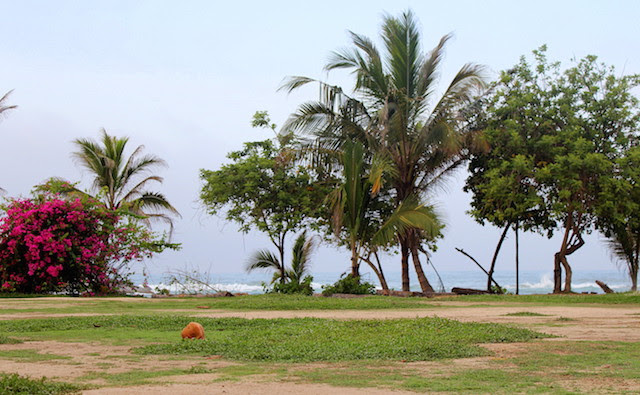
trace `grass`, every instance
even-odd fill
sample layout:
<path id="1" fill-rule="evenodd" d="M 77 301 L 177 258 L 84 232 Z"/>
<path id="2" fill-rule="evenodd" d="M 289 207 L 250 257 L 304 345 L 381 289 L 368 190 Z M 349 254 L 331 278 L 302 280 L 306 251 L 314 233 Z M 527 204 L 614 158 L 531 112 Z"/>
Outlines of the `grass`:
<path id="1" fill-rule="evenodd" d="M 194 366 L 188 369 L 178 369 L 152 370 L 134 369 L 129 371 L 117 373 L 95 372 L 87 374 L 78 378 L 81 381 L 87 381 L 102 380 L 106 382 L 108 386 L 132 386 L 150 384 L 157 381 L 155 379 L 172 376 L 195 374 L 210 373 L 209 369 L 204 369 L 200 367 Z"/>
<path id="2" fill-rule="evenodd" d="M 138 298 L 78 298 L 66 297 L 15 299 L 5 299 L 0 314 L 7 316 L 14 314 L 36 312 L 43 314 L 68 314 L 73 313 L 110 314 L 154 314 L 173 309 L 175 314 L 187 315 L 204 310 L 198 306 L 206 306 L 208 310 L 235 310 L 239 311 L 258 310 L 348 310 L 403 309 L 431 309 L 440 307 L 439 302 L 445 301 L 464 302 L 467 307 L 490 307 L 482 302 L 503 302 L 521 304 L 548 305 L 599 304 L 609 305 L 624 304 L 640 304 L 640 293 L 617 293 L 615 294 L 587 295 L 578 294 L 556 295 L 476 295 L 449 297 L 433 299 L 425 298 L 406 298 L 377 296 L 349 299 L 317 297 L 311 296 L 270 294 L 212 298 L 196 297 L 154 299 Z"/>
<path id="3" fill-rule="evenodd" d="M 0 350 L 0 358 L 14 360 L 22 362 L 36 362 L 56 360 L 67 359 L 72 359 L 67 356 L 45 353 L 40 353 L 36 350 L 32 349 L 22 349 L 20 350 Z"/>
<path id="4" fill-rule="evenodd" d="M 297 362 L 361 360 L 400 360 L 411 361 L 480 356 L 490 354 L 487 350 L 476 345 L 480 343 L 525 341 L 548 336 L 528 330 L 493 324 L 465 323 L 439 318 L 398 319 L 394 320 L 363 320 L 345 321 L 306 318 L 302 319 L 249 320 L 235 319 L 200 321 L 207 330 L 207 340 L 201 341 L 188 340 L 156 345 L 149 345 L 133 350 L 140 354 L 170 354 L 221 355 L 228 359 L 246 361 Z"/>
<path id="5" fill-rule="evenodd" d="M 5 336 L 7 335 L 0 334 L 0 344 L 18 344 L 24 342 L 21 340 L 9 337 Z"/>
<path id="6" fill-rule="evenodd" d="M 21 376 L 17 374 L 12 374 L 0 373 L 0 394 L 40 395 L 52 395 L 74 393 L 78 393 L 84 388 L 76 385 L 51 381 L 44 378 L 37 380 Z"/>
<path id="7" fill-rule="evenodd" d="M 507 316 L 549 316 L 546 314 L 544 314 L 532 312 L 523 311 L 523 312 L 508 313 L 504 315 Z"/>
<path id="8" fill-rule="evenodd" d="M 222 355 L 226 358 L 237 360 L 259 360 L 299 362 L 325 360 L 330 361 L 372 359 L 426 360 L 486 355 L 488 351 L 477 346 L 478 343 L 525 341 L 546 336 L 532 331 L 494 324 L 465 323 L 439 318 L 400 319 L 394 320 L 359 320 L 345 321 L 309 318 L 288 319 L 195 318 L 176 316 L 122 316 L 80 317 L 0 321 L 0 331 L 7 333 L 19 332 L 22 336 L 43 340 L 86 341 L 99 341 L 104 343 L 136 345 L 161 342 L 166 344 L 150 345 L 135 350 L 137 354 L 200 355 Z M 196 320 L 204 326 L 207 336 L 205 341 L 179 341 L 179 331 L 191 320 Z"/>

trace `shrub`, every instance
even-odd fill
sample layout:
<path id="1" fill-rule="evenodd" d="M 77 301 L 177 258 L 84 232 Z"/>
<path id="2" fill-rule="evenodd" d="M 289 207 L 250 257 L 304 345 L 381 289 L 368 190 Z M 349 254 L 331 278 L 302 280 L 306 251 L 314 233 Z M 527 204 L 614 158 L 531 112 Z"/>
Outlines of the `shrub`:
<path id="1" fill-rule="evenodd" d="M 0 220 L 0 292 L 40 293 L 63 292 L 74 294 L 87 293 L 112 293 L 127 280 L 123 271 L 131 261 L 144 259 L 163 249 L 168 245 L 154 239 L 153 234 L 138 224 L 138 220 L 124 219 L 119 213 L 107 209 L 98 202 L 88 198 L 77 198 L 73 200 L 64 200 L 54 195 L 45 194 L 32 199 L 14 199 L 5 208 L 5 214 Z"/>
<path id="2" fill-rule="evenodd" d="M 323 286 L 322 294 L 325 296 L 329 296 L 336 293 L 353 294 L 375 294 L 375 286 L 368 282 L 360 282 L 360 277 L 356 277 L 349 274 L 348 275 L 340 279 L 332 285 L 327 286 Z"/>
<path id="3" fill-rule="evenodd" d="M 269 290 L 266 291 L 269 293 L 297 294 L 309 295 L 313 295 L 313 289 L 311 285 L 313 278 L 312 276 L 306 276 L 302 282 L 292 280 L 286 283 L 282 284 L 279 282 L 274 282 L 273 287 Z"/>

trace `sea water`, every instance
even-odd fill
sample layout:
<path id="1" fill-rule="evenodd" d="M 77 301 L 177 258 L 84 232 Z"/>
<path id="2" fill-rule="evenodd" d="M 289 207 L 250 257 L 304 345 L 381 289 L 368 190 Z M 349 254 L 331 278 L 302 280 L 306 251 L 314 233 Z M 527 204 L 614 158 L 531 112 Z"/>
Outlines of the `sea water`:
<path id="1" fill-rule="evenodd" d="M 207 273 L 206 286 L 193 284 L 187 289 L 176 284 L 170 284 L 170 276 L 160 273 L 155 273 L 145 277 L 134 274 L 131 279 L 137 285 L 146 282 L 152 290 L 167 289 L 172 293 L 211 293 L 219 291 L 228 291 L 232 293 L 239 293 L 257 294 L 264 293 L 264 283 L 268 283 L 273 276 L 267 272 L 256 272 L 254 273 Z M 613 290 L 617 292 L 629 291 L 631 284 L 628 276 L 623 270 L 595 271 L 582 271 L 574 269 L 572 287 L 573 292 L 593 292 L 602 293 L 602 289 L 594 282 L 598 280 L 603 281 Z M 487 276 L 479 271 L 439 271 L 439 276 L 434 272 L 426 272 L 429 280 L 436 291 L 443 292 L 450 292 L 453 287 L 481 289 L 486 289 Z M 519 294 L 543 294 L 553 292 L 553 273 L 549 271 L 521 271 L 519 275 Z M 312 272 L 313 279 L 312 286 L 316 292 L 322 292 L 322 286 L 332 284 L 345 273 Z M 511 293 L 516 293 L 516 283 L 515 272 L 496 272 L 494 278 L 499 285 Z M 402 289 L 400 273 L 389 270 L 385 275 L 389 288 L 397 290 Z M 381 288 L 377 278 L 373 273 L 362 272 L 362 280 L 373 283 L 377 288 Z M 420 292 L 420 287 L 416 277 L 412 273 L 411 278 L 411 290 Z"/>

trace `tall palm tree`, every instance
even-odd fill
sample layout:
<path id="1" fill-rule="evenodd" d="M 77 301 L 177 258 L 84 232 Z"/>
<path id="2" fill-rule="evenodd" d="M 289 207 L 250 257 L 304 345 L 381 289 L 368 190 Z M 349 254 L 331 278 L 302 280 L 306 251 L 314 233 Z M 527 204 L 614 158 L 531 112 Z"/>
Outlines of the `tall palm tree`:
<path id="1" fill-rule="evenodd" d="M 479 143 L 463 114 L 473 102 L 475 93 L 484 86 L 482 74 L 485 67 L 467 63 L 458 72 L 440 97 L 436 95 L 437 82 L 445 47 L 451 35 L 444 36 L 433 50 L 427 53 L 421 52 L 421 38 L 414 15 L 409 10 L 397 18 L 388 15 L 383 18 L 381 37 L 384 49 L 382 54 L 369 38 L 350 32 L 354 47 L 334 52 L 325 70 L 351 69 L 356 79 L 354 90 L 357 99 L 347 96 L 340 88 L 321 83 L 323 95 L 319 101 L 303 104 L 285 125 L 290 129 L 309 133 L 317 137 L 317 147 L 339 147 L 348 139 L 361 141 L 370 150 L 394 163 L 395 171 L 390 183 L 394 192 L 397 206 L 417 196 L 424 197 L 453 170 L 463 163 L 470 148 Z M 419 258 L 423 235 L 418 229 L 410 228 L 398 235 L 402 260 L 402 290 L 409 290 L 408 260 L 411 256 L 423 292 L 434 292 L 423 272 Z M 291 77 L 281 88 L 290 91 L 315 80 L 306 77 Z"/>
<path id="2" fill-rule="evenodd" d="M 125 209 L 136 215 L 140 216 L 146 222 L 151 219 L 163 220 L 173 228 L 172 216 L 179 216 L 178 212 L 161 193 L 147 191 L 146 187 L 153 182 L 162 183 L 163 177 L 151 174 L 154 168 L 166 166 L 165 161 L 153 155 L 142 155 L 143 146 L 138 146 L 127 158 L 125 151 L 128 141 L 128 137 L 120 138 L 108 135 L 106 131 L 101 129 L 102 138 L 100 143 L 90 139 L 76 139 L 74 143 L 78 150 L 72 153 L 73 158 L 93 175 L 93 187 L 97 198 L 101 200 L 107 208 L 112 210 Z"/>
<path id="3" fill-rule="evenodd" d="M 346 243 L 351 251 L 351 276 L 359 277 L 360 260 L 367 262 L 379 278 L 382 285 L 386 283 L 383 273 L 367 257 L 379 247 L 389 245 L 397 235 L 409 229 L 418 229 L 427 234 L 429 238 L 435 238 L 442 227 L 432 207 L 420 203 L 417 199 L 408 199 L 390 212 L 379 196 L 384 170 L 388 164 L 374 157 L 367 170 L 364 146 L 358 142 L 347 141 L 343 144 L 342 161 L 343 182 L 329 196 L 332 215 L 332 224 L 336 235 L 345 234 Z"/>

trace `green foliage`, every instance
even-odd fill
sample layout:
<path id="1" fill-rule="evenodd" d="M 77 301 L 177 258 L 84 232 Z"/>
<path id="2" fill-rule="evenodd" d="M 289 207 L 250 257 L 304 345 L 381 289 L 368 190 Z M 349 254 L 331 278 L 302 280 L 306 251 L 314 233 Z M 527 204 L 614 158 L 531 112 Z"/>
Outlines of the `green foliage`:
<path id="1" fill-rule="evenodd" d="M 313 277 L 306 275 L 309 270 L 310 264 L 310 257 L 317 245 L 313 237 L 308 238 L 305 231 L 299 235 L 294 244 L 293 248 L 291 268 L 287 270 L 281 263 L 276 255 L 267 250 L 262 250 L 255 253 L 250 259 L 247 265 L 247 270 L 252 271 L 258 269 L 271 269 L 275 271 L 271 282 L 271 289 L 268 285 L 264 284 L 265 292 L 270 293 L 297 294 L 310 295 L 314 292 L 311 284 Z"/>
<path id="2" fill-rule="evenodd" d="M 517 65 L 501 74 L 501 78 L 484 102 L 485 115 L 476 119 L 477 127 L 483 129 L 485 138 L 490 147 L 489 151 L 476 153 L 469 166 L 470 174 L 464 189 L 473 193 L 471 214 L 481 223 L 487 222 L 502 227 L 516 222 L 523 229 L 546 233 L 550 236 L 555 229 L 561 229 L 566 233 L 556 258 L 556 292 L 560 291 L 560 263 L 568 273 L 564 291 L 570 291 L 570 268 L 566 257 L 584 245 L 583 234 L 591 232 L 606 218 L 618 216 L 615 206 L 619 203 L 615 192 L 621 188 L 617 179 L 620 172 L 618 164 L 640 125 L 640 111 L 632 90 L 640 84 L 640 75 L 617 77 L 614 69 L 597 62 L 596 56 L 588 56 L 578 61 L 571 67 L 562 72 L 559 62 L 548 63 L 544 46 L 534 52 L 534 63 L 530 65 L 523 56 Z"/>
<path id="3" fill-rule="evenodd" d="M 430 52 L 423 52 L 418 22 L 411 10 L 396 16 L 384 15 L 380 36 L 382 51 L 378 49 L 370 38 L 351 32 L 352 48 L 334 52 L 325 67 L 326 70 L 349 69 L 355 77 L 354 91 L 357 97 L 353 98 L 345 94 L 342 88 L 320 81 L 321 97 L 319 101 L 301 104 L 285 126 L 285 130 L 299 131 L 316 137 L 310 146 L 317 154 L 314 163 L 328 172 L 336 168 L 335 152 L 341 150 L 350 140 L 359 142 L 366 148 L 369 159 L 376 156 L 389 163 L 393 169 L 384 188 L 392 197 L 394 207 L 423 199 L 454 170 L 460 166 L 477 142 L 474 137 L 477 131 L 469 129 L 465 109 L 472 103 L 474 94 L 483 84 L 483 67 L 467 63 L 458 72 L 440 97 L 436 97 L 438 76 L 445 45 L 451 36 L 444 36 Z M 409 291 L 408 257 L 412 254 L 418 266 L 417 275 L 424 292 L 433 291 L 420 266 L 421 242 L 434 242 L 433 233 L 407 226 L 398 237 L 402 258 L 403 289 Z M 307 77 L 292 77 L 282 86 L 289 92 L 315 80 Z"/>
<path id="4" fill-rule="evenodd" d="M 532 312 L 523 311 L 523 312 L 508 313 L 504 315 L 507 316 L 548 316 L 548 314 L 543 314 Z"/>
<path id="5" fill-rule="evenodd" d="M 33 379 L 15 374 L 0 373 L 0 393 L 4 394 L 29 395 L 53 395 L 73 393 L 78 393 L 81 391 L 82 387 L 75 385 L 50 381 L 45 378 L 37 379 Z"/>
<path id="6" fill-rule="evenodd" d="M 171 344 L 151 345 L 136 349 L 133 352 L 145 354 L 174 354 L 221 355 L 229 359 L 277 362 L 289 362 L 357 360 L 361 359 L 422 360 L 465 357 L 487 355 L 487 351 L 475 345 L 476 343 L 525 341 L 546 336 L 527 330 L 492 324 L 464 323 L 438 318 L 423 318 L 419 319 L 338 321 L 334 320 L 310 319 L 243 320 L 239 319 L 199 319 L 207 331 L 207 339 L 199 342 L 180 341 Z"/>
<path id="7" fill-rule="evenodd" d="M 18 344 L 24 342 L 21 340 L 9 337 L 3 334 L 0 334 L 0 344 Z"/>
<path id="8" fill-rule="evenodd" d="M 323 286 L 322 294 L 325 296 L 329 296 L 337 293 L 346 294 L 375 294 L 375 286 L 368 282 L 361 282 L 360 277 L 349 274 L 340 279 L 332 285 L 327 286 Z"/>
<path id="9" fill-rule="evenodd" d="M 311 285 L 313 278 L 312 276 L 305 276 L 301 281 L 295 280 L 291 280 L 284 283 L 274 282 L 271 289 L 267 290 L 269 292 L 284 294 L 299 294 L 308 296 L 313 294 L 313 289 Z"/>

